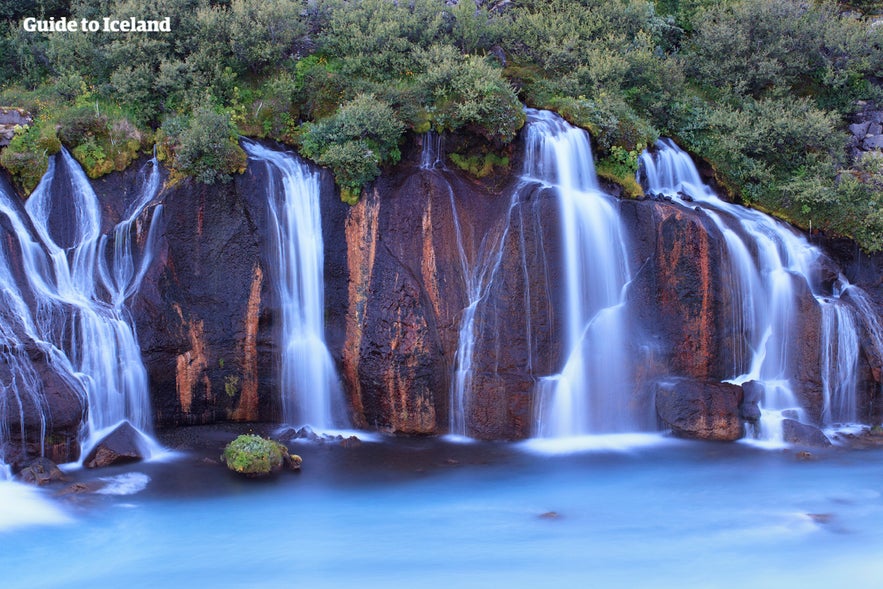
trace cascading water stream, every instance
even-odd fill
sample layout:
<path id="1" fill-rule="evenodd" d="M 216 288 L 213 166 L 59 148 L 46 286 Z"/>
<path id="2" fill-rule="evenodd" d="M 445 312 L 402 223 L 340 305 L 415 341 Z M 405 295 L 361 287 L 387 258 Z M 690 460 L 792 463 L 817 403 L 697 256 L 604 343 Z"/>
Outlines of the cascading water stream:
<path id="1" fill-rule="evenodd" d="M 3 210 L 12 226 L 20 248 L 29 297 L 22 297 L 7 262 L 1 272 L 5 298 L 13 307 L 18 326 L 50 356 L 53 369 L 76 388 L 85 391 L 89 411 L 83 446 L 86 450 L 105 433 L 123 421 L 128 421 L 140 431 L 149 432 L 152 428 L 146 371 L 142 362 L 134 326 L 125 302 L 137 290 L 150 262 L 160 206 L 156 208 L 140 255 L 136 254 L 131 240 L 132 226 L 159 191 L 159 170 L 155 158 L 126 219 L 115 228 L 113 250 L 105 250 L 109 241 L 101 236 L 101 209 L 96 195 L 79 165 L 64 151 L 50 162 L 49 168 L 22 211 L 10 203 L 11 195 L 4 195 Z M 64 248 L 58 244 L 50 218 L 59 200 L 53 193 L 60 189 L 65 190 L 65 204 L 72 213 L 62 224 Z M 41 396 L 41 386 L 31 378 L 32 368 L 19 362 L 13 369 L 20 390 L 37 397 Z M 16 331 L 5 319 L 3 332 Z M 145 439 L 144 450 L 149 453 L 149 442 Z M 59 177 L 59 165 L 56 160 L 60 160 L 63 172 Z"/>
<path id="2" fill-rule="evenodd" d="M 451 383 L 449 433 L 455 436 L 464 437 L 468 436 L 467 418 L 469 398 L 472 391 L 476 312 L 481 302 L 487 295 L 500 262 L 502 253 L 500 246 L 507 233 L 491 232 L 483 237 L 474 260 L 470 260 L 465 243 L 454 192 L 449 183 L 445 182 L 450 203 L 457 244 L 457 250 L 462 274 L 465 282 L 468 305 L 463 310 L 460 321 L 457 350 L 455 354 L 453 379 Z M 443 136 L 429 131 L 424 135 L 420 169 L 441 174 L 444 170 Z"/>
<path id="3" fill-rule="evenodd" d="M 648 192 L 699 204 L 721 231 L 727 247 L 735 306 L 734 354 L 730 381 L 739 384 L 754 380 L 763 384 L 764 394 L 760 403 L 764 414 L 761 437 L 776 439 L 781 438 L 781 412 L 788 409 L 802 411 L 792 384 L 793 359 L 789 353 L 789 338 L 794 336 L 796 297 L 795 280 L 802 280 L 813 292 L 822 312 L 822 384 L 824 399 L 823 420 L 825 424 L 856 421 L 855 396 L 859 347 L 853 310 L 839 300 L 841 291 L 854 288 L 841 276 L 832 298 L 821 295 L 813 278 L 813 270 L 822 253 L 791 228 L 760 212 L 725 202 L 703 183 L 691 158 L 670 140 L 659 140 L 654 155 L 646 151 L 640 156 L 640 166 Z M 869 309 L 864 314 L 876 321 Z"/>
<path id="4" fill-rule="evenodd" d="M 293 154 L 273 151 L 251 141 L 243 141 L 243 146 L 250 158 L 264 163 L 267 170 L 266 190 L 269 206 L 272 236 L 272 258 L 274 262 L 274 283 L 281 307 L 281 339 L 280 386 L 282 393 L 283 421 L 289 425 L 308 425 L 317 430 L 329 430 L 348 426 L 341 385 L 324 336 L 324 259 L 320 209 L 320 186 L 319 175 Z"/>
<path id="5" fill-rule="evenodd" d="M 554 190 L 560 209 L 565 271 L 564 283 L 565 363 L 559 374 L 541 379 L 538 384 L 539 402 L 536 433 L 539 437 L 556 438 L 593 434 L 632 432 L 644 429 L 645 424 L 629 407 L 633 387 L 625 340 L 624 290 L 630 279 L 626 241 L 621 227 L 616 200 L 601 191 L 594 169 L 589 137 L 585 131 L 571 126 L 552 112 L 528 110 L 527 145 L 523 177 L 524 182 L 539 183 Z"/>

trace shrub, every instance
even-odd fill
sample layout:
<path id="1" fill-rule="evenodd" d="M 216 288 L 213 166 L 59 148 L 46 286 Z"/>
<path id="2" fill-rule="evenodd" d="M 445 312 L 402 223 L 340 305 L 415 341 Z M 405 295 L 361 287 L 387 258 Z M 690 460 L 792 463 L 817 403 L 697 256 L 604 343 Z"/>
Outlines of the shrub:
<path id="1" fill-rule="evenodd" d="M 519 100 L 509 83 L 502 77 L 500 68 L 494 66 L 482 57 L 460 55 L 454 47 L 441 45 L 418 53 L 418 59 L 423 73 L 418 76 L 415 83 L 424 97 L 424 103 L 430 124 L 438 131 L 454 131 L 467 126 L 488 140 L 507 144 L 524 124 L 525 116 Z"/>
<path id="2" fill-rule="evenodd" d="M 18 129 L 10 144 L 0 153 L 0 163 L 14 176 L 26 193 L 32 192 L 48 169 L 48 156 L 60 152 L 61 144 L 55 132 L 54 125 L 41 122 L 26 128 Z"/>
<path id="3" fill-rule="evenodd" d="M 247 162 L 246 154 L 238 144 L 236 131 L 228 113 L 218 112 L 209 106 L 202 106 L 189 119 L 177 117 L 168 120 L 163 126 L 162 138 L 164 157 L 170 158 L 170 165 L 178 174 L 192 176 L 198 181 L 207 184 L 230 181 L 233 173 L 242 173 L 245 169 Z"/>
<path id="4" fill-rule="evenodd" d="M 282 468 L 284 461 L 284 456 L 288 454 L 287 448 L 277 442 L 255 435 L 249 434 L 239 436 L 225 447 L 222 458 L 229 469 L 237 473 L 252 477 L 266 476 L 278 472 Z"/>
<path id="5" fill-rule="evenodd" d="M 401 156 L 397 144 L 404 131 L 404 126 L 390 106 L 371 95 L 361 94 L 341 107 L 335 115 L 315 123 L 304 123 L 300 134 L 301 148 L 304 155 L 331 169 L 340 188 L 342 198 L 348 202 L 356 200 L 363 186 L 377 177 L 380 172 L 380 165 L 386 163 L 397 163 Z"/>

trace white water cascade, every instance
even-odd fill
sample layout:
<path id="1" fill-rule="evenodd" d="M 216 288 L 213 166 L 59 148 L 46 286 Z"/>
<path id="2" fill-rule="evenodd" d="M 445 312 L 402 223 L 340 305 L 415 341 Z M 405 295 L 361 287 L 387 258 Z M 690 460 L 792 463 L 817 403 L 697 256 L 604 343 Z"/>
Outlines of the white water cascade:
<path id="1" fill-rule="evenodd" d="M 454 370 L 450 388 L 449 433 L 456 437 L 465 437 L 469 435 L 467 423 L 468 406 L 473 384 L 473 363 L 476 344 L 475 334 L 477 309 L 488 293 L 502 257 L 501 244 L 506 236 L 506 231 L 492 231 L 484 235 L 476 252 L 471 255 L 471 248 L 466 247 L 453 187 L 445 180 L 455 230 L 457 251 L 467 297 L 467 306 L 463 309 L 458 332 L 458 343 L 454 361 Z M 443 176 L 445 170 L 444 157 L 444 136 L 430 131 L 423 136 L 420 169 Z"/>
<path id="2" fill-rule="evenodd" d="M 243 141 L 243 147 L 251 158 L 264 163 L 268 172 L 266 189 L 269 206 L 272 236 L 273 281 L 281 307 L 281 343 L 280 386 L 282 393 L 283 421 L 289 425 L 308 425 L 318 431 L 347 427 L 341 384 L 324 336 L 324 259 L 320 209 L 320 186 L 319 175 L 293 154 L 270 150 L 255 142 Z"/>
<path id="3" fill-rule="evenodd" d="M 589 137 L 585 131 L 571 126 L 552 112 L 528 110 L 527 144 L 523 180 L 538 183 L 554 190 L 560 209 L 565 271 L 564 281 L 565 363 L 560 373 L 541 379 L 538 385 L 539 401 L 536 436 L 547 438 L 559 438 L 595 434 L 632 432 L 644 429 L 644 423 L 629 407 L 633 386 L 625 339 L 624 290 L 630 278 L 626 243 L 620 223 L 617 201 L 601 191 L 594 169 Z"/>
<path id="4" fill-rule="evenodd" d="M 148 235 L 142 235 L 142 213 L 159 191 L 159 170 L 155 158 L 146 164 L 151 170 L 143 176 L 138 195 L 121 223 L 115 228 L 112 249 L 109 239 L 101 235 L 101 208 L 96 195 L 81 168 L 66 150 L 51 160 L 48 170 L 22 210 L 12 202 L 13 195 L 3 194 L 2 209 L 13 229 L 22 253 L 21 261 L 27 285 L 16 286 L 8 261 L 0 271 L 5 301 L 13 310 L 7 318 L 14 317 L 17 325 L 4 324 L 0 330 L 7 334 L 20 329 L 46 353 L 58 374 L 85 392 L 88 406 L 84 450 L 121 422 L 128 421 L 140 431 L 149 432 L 152 428 L 146 372 L 142 361 L 132 318 L 126 306 L 127 300 L 136 292 L 152 258 L 154 232 L 162 207 L 154 208 Z M 41 386 L 33 377 L 33 369 L 20 361 L 12 369 L 19 393 L 41 396 Z M 137 249 L 133 243 L 134 238 L 144 244 Z M 64 191 L 63 200 L 53 193 Z M 50 217 L 60 222 L 50 223 Z"/>
<path id="5" fill-rule="evenodd" d="M 689 201 L 701 207 L 722 231 L 728 252 L 733 293 L 736 298 L 734 354 L 730 382 L 741 384 L 753 380 L 763 384 L 764 394 L 760 403 L 763 414 L 760 438 L 781 439 L 782 411 L 791 410 L 803 415 L 793 387 L 793 358 L 789 357 L 789 341 L 795 331 L 796 281 L 804 281 L 813 292 L 822 312 L 821 339 L 822 356 L 820 360 L 824 401 L 823 423 L 856 421 L 856 370 L 859 348 L 854 310 L 839 299 L 840 292 L 852 288 L 841 275 L 832 297 L 818 293 L 812 271 L 823 253 L 790 227 L 761 212 L 725 202 L 703 183 L 691 158 L 670 140 L 659 140 L 654 155 L 646 151 L 641 155 L 640 162 L 648 192 L 669 197 L 683 203 Z"/>

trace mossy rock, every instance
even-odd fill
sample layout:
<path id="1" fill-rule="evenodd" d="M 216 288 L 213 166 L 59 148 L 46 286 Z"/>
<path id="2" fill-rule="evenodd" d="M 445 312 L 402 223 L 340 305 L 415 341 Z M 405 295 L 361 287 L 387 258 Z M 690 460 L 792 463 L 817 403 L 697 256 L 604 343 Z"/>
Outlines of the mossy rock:
<path id="1" fill-rule="evenodd" d="M 238 437 L 227 445 L 221 459 L 231 471 L 250 477 L 263 477 L 277 473 L 285 466 L 295 470 L 300 468 L 301 460 L 299 456 L 289 454 L 288 449 L 281 443 L 252 434 L 246 434 Z"/>

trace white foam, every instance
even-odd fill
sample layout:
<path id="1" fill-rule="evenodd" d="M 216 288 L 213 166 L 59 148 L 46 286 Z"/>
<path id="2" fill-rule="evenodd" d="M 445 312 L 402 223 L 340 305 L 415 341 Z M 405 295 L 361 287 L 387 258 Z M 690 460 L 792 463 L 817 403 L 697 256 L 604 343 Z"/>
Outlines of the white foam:
<path id="1" fill-rule="evenodd" d="M 144 473 L 136 472 L 133 472 L 111 477 L 103 477 L 99 479 L 107 484 L 95 492 L 98 494 L 111 495 L 133 495 L 145 489 L 150 481 L 150 477 Z"/>
<path id="2" fill-rule="evenodd" d="M 542 454 L 568 454 L 586 452 L 628 452 L 644 448 L 665 446 L 681 443 L 680 440 L 659 432 L 649 433 L 629 433 L 607 434 L 558 438 L 535 438 L 519 443 L 518 446 L 530 452 Z"/>
<path id="3" fill-rule="evenodd" d="M 46 499 L 39 489 L 18 483 L 0 481 L 0 532 L 16 528 L 37 525 L 56 525 L 72 522 L 71 518 L 56 505 Z"/>

